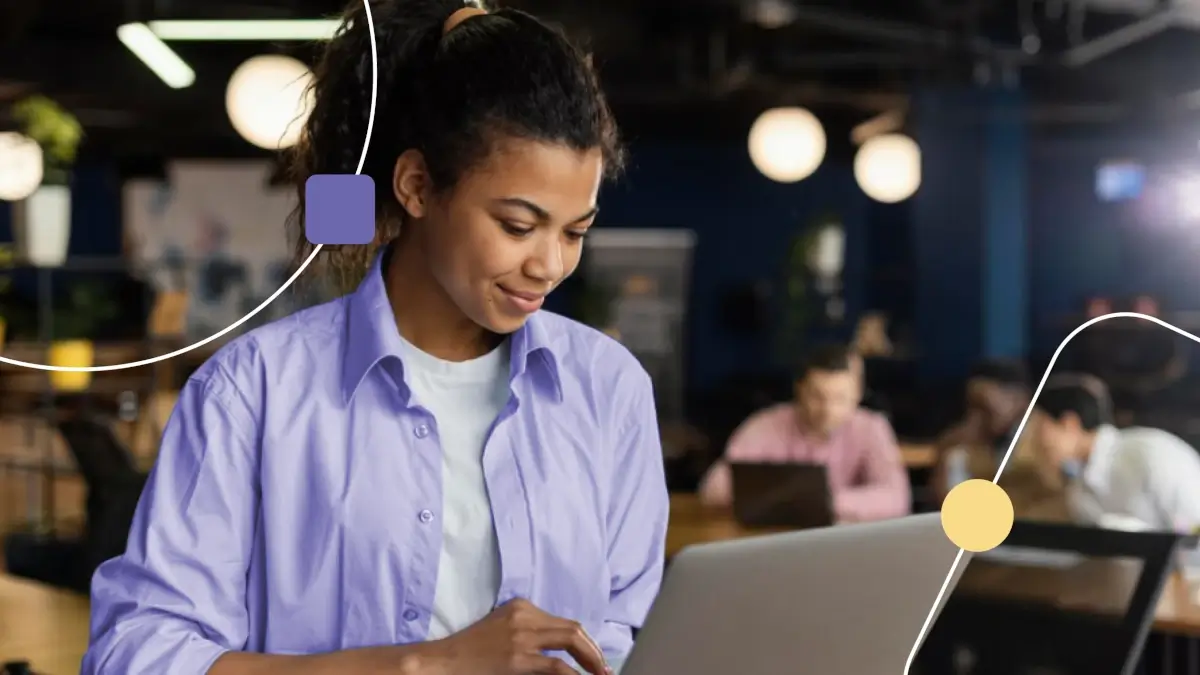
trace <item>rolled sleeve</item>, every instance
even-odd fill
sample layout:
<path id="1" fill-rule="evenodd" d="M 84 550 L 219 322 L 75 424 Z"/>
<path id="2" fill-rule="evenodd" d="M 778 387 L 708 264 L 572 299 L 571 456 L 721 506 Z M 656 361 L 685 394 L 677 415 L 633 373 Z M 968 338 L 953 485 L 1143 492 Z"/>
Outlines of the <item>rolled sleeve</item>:
<path id="1" fill-rule="evenodd" d="M 618 439 L 617 458 L 613 473 L 613 486 L 607 518 L 609 537 L 608 557 L 611 579 L 609 604 L 602 629 L 595 637 L 610 662 L 615 665 L 623 661 L 632 647 L 632 629 L 641 627 L 660 588 L 665 562 L 665 543 L 669 510 L 669 502 L 664 473 L 662 452 L 651 382 L 645 371 L 639 369 L 637 381 L 632 384 L 631 406 Z"/>
<path id="2" fill-rule="evenodd" d="M 248 633 L 246 599 L 248 562 L 252 548 L 259 501 L 257 473 L 257 423 L 241 389 L 216 367 L 206 367 L 207 375 L 196 375 L 186 384 L 164 432 L 160 453 L 140 499 L 124 555 L 100 565 L 92 582 L 91 640 L 80 671 L 85 675 L 203 675 L 225 651 L 244 649 Z"/>

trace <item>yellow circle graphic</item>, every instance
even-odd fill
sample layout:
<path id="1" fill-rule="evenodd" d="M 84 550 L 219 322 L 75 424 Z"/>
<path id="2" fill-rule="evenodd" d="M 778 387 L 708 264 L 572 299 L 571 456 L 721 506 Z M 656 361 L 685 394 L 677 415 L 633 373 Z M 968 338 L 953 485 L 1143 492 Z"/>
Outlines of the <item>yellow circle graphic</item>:
<path id="1" fill-rule="evenodd" d="M 983 552 L 1001 545 L 1011 531 L 1014 520 L 1014 510 L 1010 498 L 1003 489 L 991 481 L 979 479 L 972 479 L 964 482 L 952 489 L 945 499 L 941 511 L 941 522 L 947 537 L 957 546 L 970 552 Z"/>

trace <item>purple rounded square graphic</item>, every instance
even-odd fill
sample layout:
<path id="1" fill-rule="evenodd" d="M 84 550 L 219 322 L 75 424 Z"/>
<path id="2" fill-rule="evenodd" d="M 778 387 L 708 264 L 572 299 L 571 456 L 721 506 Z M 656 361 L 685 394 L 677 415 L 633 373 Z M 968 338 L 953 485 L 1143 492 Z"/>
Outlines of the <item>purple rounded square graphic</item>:
<path id="1" fill-rule="evenodd" d="M 357 174 L 318 174 L 312 176 L 306 181 L 305 194 L 305 234 L 310 243 L 318 245 L 362 245 L 371 243 L 375 237 L 375 204 L 374 183 L 371 177 Z"/>

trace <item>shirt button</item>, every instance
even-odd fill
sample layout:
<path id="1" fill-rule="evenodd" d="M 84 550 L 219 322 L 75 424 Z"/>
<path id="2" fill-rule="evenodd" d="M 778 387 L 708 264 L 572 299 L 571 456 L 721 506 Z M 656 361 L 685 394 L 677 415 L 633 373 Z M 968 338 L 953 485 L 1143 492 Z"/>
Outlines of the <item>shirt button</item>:
<path id="1" fill-rule="evenodd" d="M 422 424 L 417 426 L 414 430 L 414 434 L 419 438 L 424 438 L 428 436 L 430 431 L 428 425 Z"/>
<path id="2" fill-rule="evenodd" d="M 429 523 L 434 519 L 434 514 L 429 510 L 422 510 L 419 514 L 419 518 L 422 523 Z"/>
<path id="3" fill-rule="evenodd" d="M 420 617 L 417 611 L 410 609 L 403 611 L 403 619 L 410 622 L 415 621 Z"/>

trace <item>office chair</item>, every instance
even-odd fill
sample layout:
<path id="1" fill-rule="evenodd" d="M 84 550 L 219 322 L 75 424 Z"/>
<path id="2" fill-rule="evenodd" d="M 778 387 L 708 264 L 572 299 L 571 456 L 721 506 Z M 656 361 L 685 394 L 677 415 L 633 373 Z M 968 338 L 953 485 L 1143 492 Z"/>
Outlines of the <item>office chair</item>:
<path id="1" fill-rule="evenodd" d="M 146 474 L 137 468 L 133 455 L 115 435 L 109 424 L 95 417 L 81 416 L 58 422 L 58 429 L 84 477 L 87 487 L 86 513 L 87 519 L 84 536 L 84 558 L 80 572 L 83 580 L 89 580 L 99 563 L 123 554 L 136 507 L 146 480 Z"/>

